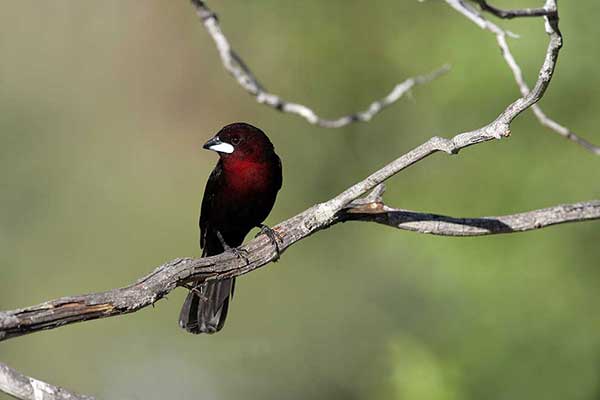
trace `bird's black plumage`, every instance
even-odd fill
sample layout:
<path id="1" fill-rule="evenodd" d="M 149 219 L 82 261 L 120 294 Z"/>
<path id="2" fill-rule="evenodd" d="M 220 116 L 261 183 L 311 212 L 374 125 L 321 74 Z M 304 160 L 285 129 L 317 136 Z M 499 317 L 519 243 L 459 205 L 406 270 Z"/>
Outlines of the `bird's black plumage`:
<path id="1" fill-rule="evenodd" d="M 203 249 L 202 257 L 220 254 L 228 247 L 237 247 L 241 245 L 248 232 L 261 224 L 271 211 L 282 182 L 282 171 L 281 162 L 268 138 L 260 129 L 244 123 L 229 124 L 219 131 L 204 147 L 218 152 L 220 157 L 207 182 L 201 207 L 200 224 L 200 245 Z M 233 279 L 198 284 L 188 295 L 180 313 L 180 326 L 191 333 L 215 333 L 222 328 L 226 318 L 235 283 Z"/>

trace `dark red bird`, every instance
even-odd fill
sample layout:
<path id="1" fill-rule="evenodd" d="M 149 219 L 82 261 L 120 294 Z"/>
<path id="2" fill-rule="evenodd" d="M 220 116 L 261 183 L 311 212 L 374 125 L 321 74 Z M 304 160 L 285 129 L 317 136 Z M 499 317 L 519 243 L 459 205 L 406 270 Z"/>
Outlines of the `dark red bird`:
<path id="1" fill-rule="evenodd" d="M 273 232 L 261 224 L 271 211 L 282 183 L 282 170 L 281 163 L 270 140 L 260 129 L 245 123 L 234 123 L 224 127 L 202 147 L 218 152 L 220 158 L 207 182 L 201 207 L 200 224 L 200 245 L 203 250 L 202 257 L 220 254 L 226 250 L 240 246 L 250 230 L 258 226 L 274 240 Z M 179 325 L 191 333 L 215 333 L 223 327 L 226 318 L 230 300 L 234 290 L 234 279 L 199 284 L 189 293 L 181 310 Z"/>

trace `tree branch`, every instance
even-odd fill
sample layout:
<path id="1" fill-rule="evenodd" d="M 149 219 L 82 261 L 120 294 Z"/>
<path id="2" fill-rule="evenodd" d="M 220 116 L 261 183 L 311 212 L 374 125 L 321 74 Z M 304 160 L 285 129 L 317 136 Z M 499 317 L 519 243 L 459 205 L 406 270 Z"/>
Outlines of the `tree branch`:
<path id="1" fill-rule="evenodd" d="M 129 286 L 104 292 L 61 298 L 30 307 L 9 311 L 0 312 L 0 341 L 77 322 L 120 315 L 135 312 L 156 302 L 178 287 L 193 281 L 226 279 L 244 274 L 267 264 L 277 258 L 274 246 L 266 236 L 262 235 L 242 247 L 248 251 L 248 264 L 230 252 L 211 257 L 194 259 L 186 258 L 172 260 L 158 267 L 151 273 Z M 600 200 L 563 205 L 522 213 L 497 217 L 459 218 L 392 208 L 383 204 L 379 196 L 369 196 L 349 204 L 331 214 L 333 200 L 313 207 L 275 227 L 282 239 L 278 248 L 282 251 L 319 230 L 327 229 L 340 222 L 353 221 L 374 222 L 414 232 L 446 236 L 476 236 L 529 231 L 565 223 L 600 219 Z"/>
<path id="2" fill-rule="evenodd" d="M 445 0 L 446 3 L 483 29 L 493 33 L 496 37 L 497 42 L 502 51 L 502 55 L 512 72 L 516 82 L 522 95 L 525 96 L 529 93 L 530 89 L 525 80 L 521 69 L 511 51 L 506 38 L 510 34 L 497 25 L 488 20 L 475 9 L 463 0 Z M 472 0 L 479 4 L 482 9 L 502 18 L 527 17 L 533 17 L 544 16 L 546 20 L 555 21 L 558 23 L 558 13 L 556 4 L 556 0 L 551 1 L 547 1 L 543 8 L 535 9 L 528 9 L 504 11 L 489 5 L 486 1 L 478 0 Z M 582 138 L 569 129 L 563 126 L 546 115 L 540 107 L 536 104 L 531 107 L 534 114 L 541 124 L 567 139 L 576 143 L 595 154 L 600 155 L 600 147 Z M 557 28 L 558 35 L 560 33 Z"/>
<path id="3" fill-rule="evenodd" d="M 549 15 L 550 11 L 543 7 L 541 8 L 530 8 L 511 10 L 506 10 L 500 9 L 491 5 L 485 0 L 473 0 L 478 3 L 480 7 L 483 11 L 489 12 L 496 16 L 500 18 L 506 19 L 510 19 L 520 17 L 536 17 L 545 16 Z"/>
<path id="4" fill-rule="evenodd" d="M 304 105 L 287 101 L 275 94 L 269 92 L 261 85 L 248 67 L 231 46 L 227 38 L 222 31 L 217 16 L 206 4 L 204 0 L 190 0 L 202 22 L 215 44 L 224 67 L 236 80 L 242 88 L 255 97 L 258 102 L 285 113 L 295 114 L 305 119 L 311 124 L 327 128 L 340 128 L 355 122 L 367 122 L 386 107 L 394 103 L 407 93 L 415 86 L 427 83 L 445 73 L 449 70 L 449 65 L 444 66 L 429 74 L 410 78 L 396 85 L 385 97 L 370 104 L 366 110 L 333 119 L 325 119 L 319 116 L 310 108 Z"/>
<path id="5" fill-rule="evenodd" d="M 5 364 L 0 362 L 0 391 L 4 392 L 18 399 L 27 400 L 95 400 L 90 396 L 75 394 L 64 389 L 24 375 L 11 368 Z"/>
<path id="6" fill-rule="evenodd" d="M 343 221 L 357 221 L 374 222 L 404 230 L 435 235 L 464 237 L 523 232 L 565 223 L 586 221 L 600 219 L 600 200 L 560 205 L 548 208 L 510 215 L 473 218 L 458 218 L 435 214 L 424 213 L 401 209 L 391 208 L 380 202 L 375 202 L 353 207 L 346 210 L 338 216 Z"/>

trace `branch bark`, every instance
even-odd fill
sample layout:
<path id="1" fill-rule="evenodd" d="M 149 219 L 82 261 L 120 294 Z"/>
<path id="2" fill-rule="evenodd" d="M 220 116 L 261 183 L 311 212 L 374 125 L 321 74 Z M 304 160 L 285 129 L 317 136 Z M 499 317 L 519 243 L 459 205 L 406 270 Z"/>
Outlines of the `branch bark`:
<path id="1" fill-rule="evenodd" d="M 522 17 L 537 17 L 549 15 L 549 11 L 544 7 L 540 8 L 529 8 L 510 10 L 504 10 L 491 5 L 485 0 L 473 0 L 478 3 L 481 9 L 494 15 L 500 18 L 507 19 Z"/>
<path id="2" fill-rule="evenodd" d="M 11 368 L 5 364 L 0 362 L 0 391 L 4 392 L 18 399 L 25 400 L 94 400 L 94 397 L 76 394 L 67 390 L 24 375 Z"/>
<path id="3" fill-rule="evenodd" d="M 449 236 L 464 237 L 523 232 L 566 223 L 600 219 L 600 200 L 560 205 L 548 208 L 510 215 L 473 218 L 459 218 L 436 214 L 431 214 L 389 207 L 381 202 L 375 202 L 351 208 L 338 217 L 343 221 L 360 221 L 375 222 L 403 230 L 442 236 Z"/>

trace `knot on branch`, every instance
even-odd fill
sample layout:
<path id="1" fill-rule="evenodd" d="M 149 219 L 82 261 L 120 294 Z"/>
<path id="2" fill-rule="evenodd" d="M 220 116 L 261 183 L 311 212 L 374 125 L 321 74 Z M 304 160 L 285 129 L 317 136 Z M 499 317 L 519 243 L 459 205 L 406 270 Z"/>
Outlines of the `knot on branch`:
<path id="1" fill-rule="evenodd" d="M 309 215 L 303 224 L 305 229 L 308 234 L 322 227 L 329 225 L 333 219 L 335 214 L 342 206 L 337 206 L 330 201 L 325 203 L 320 203 L 314 206 L 309 209 Z"/>
<path id="2" fill-rule="evenodd" d="M 203 23 L 207 21 L 208 20 L 212 19 L 216 22 L 218 22 L 218 15 L 208 8 L 203 0 L 191 0 L 192 5 L 194 6 Z"/>
<path id="3" fill-rule="evenodd" d="M 446 139 L 441 137 L 435 136 L 430 139 L 431 144 L 434 149 L 439 151 L 443 151 L 450 155 L 454 154 L 458 154 L 459 149 L 456 145 L 453 140 Z"/>

